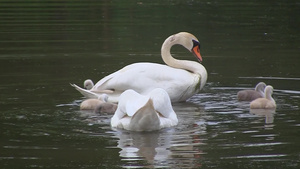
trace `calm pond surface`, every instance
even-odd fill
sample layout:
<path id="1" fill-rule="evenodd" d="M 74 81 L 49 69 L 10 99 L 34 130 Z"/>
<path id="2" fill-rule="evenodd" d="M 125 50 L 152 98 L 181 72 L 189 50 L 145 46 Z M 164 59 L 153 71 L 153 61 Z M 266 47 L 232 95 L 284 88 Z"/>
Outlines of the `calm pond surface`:
<path id="1" fill-rule="evenodd" d="M 202 1 L 182 0 L 155 1 L 137 0 L 130 1 L 112 0 L 103 1 L 59 0 L 38 1 L 34 0 L 23 1 L 19 0 L 4 1 L 0 0 L 0 125 L 0 168 L 151 168 L 249 168 L 253 169 L 270 168 L 300 168 L 300 82 L 299 53 L 300 49 L 299 14 L 299 2 L 282 0 L 268 1 L 255 0 L 243 1 L 232 0 L 227 2 L 207 0 Z M 115 131 L 110 128 L 110 119 L 113 114 L 97 114 L 87 111 L 79 111 L 79 105 L 84 98 L 68 84 L 75 83 L 81 86 L 84 80 L 89 78 L 95 81 L 129 64 L 142 61 L 161 63 L 160 48 L 166 37 L 184 30 L 195 35 L 200 40 L 203 63 L 208 72 L 208 80 L 203 90 L 184 103 L 174 103 L 173 107 L 179 118 L 179 124 L 175 127 L 147 133 L 138 133 L 119 130 Z M 248 102 L 237 102 L 236 94 L 239 90 L 252 88 L 261 80 L 275 88 L 273 96 L 277 103 L 277 111 L 250 111 Z M 180 59 L 195 60 L 191 54 L 179 46 L 175 46 L 172 50 L 173 55 Z"/>

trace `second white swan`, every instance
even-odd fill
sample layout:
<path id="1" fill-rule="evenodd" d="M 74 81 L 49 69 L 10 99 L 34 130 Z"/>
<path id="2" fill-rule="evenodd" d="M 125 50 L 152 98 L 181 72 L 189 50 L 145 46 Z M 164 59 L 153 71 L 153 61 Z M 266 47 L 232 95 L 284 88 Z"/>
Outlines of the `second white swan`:
<path id="1" fill-rule="evenodd" d="M 138 93 L 133 90 L 127 90 L 121 94 L 117 110 L 111 120 L 111 126 L 114 128 L 119 128 L 134 131 L 149 131 L 158 130 L 162 128 L 175 126 L 178 122 L 177 116 L 172 107 L 170 99 L 166 91 L 157 87 L 156 89 L 150 91 L 148 95 L 142 95 Z"/>

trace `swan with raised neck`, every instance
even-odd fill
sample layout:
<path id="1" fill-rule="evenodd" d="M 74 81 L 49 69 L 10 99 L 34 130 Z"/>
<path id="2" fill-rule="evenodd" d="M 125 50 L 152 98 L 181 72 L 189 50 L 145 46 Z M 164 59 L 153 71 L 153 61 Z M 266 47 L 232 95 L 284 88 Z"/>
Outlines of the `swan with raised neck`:
<path id="1" fill-rule="evenodd" d="M 172 35 L 167 38 L 162 45 L 161 50 L 161 55 L 164 62 L 168 65 L 175 68 L 182 69 L 198 74 L 201 76 L 200 90 L 202 89 L 205 84 L 207 80 L 207 72 L 204 66 L 194 61 L 186 60 L 179 60 L 174 58 L 171 54 L 171 50 L 172 46 L 177 45 L 181 45 L 191 52 L 192 52 L 199 62 L 202 62 L 202 57 L 200 53 L 200 44 L 197 38 L 193 35 L 187 32 L 180 32 L 180 33 Z"/>
<path id="2" fill-rule="evenodd" d="M 89 98 L 97 98 L 104 93 L 108 95 L 108 102 L 118 102 L 120 96 L 125 90 L 132 89 L 141 94 L 147 94 L 155 88 L 163 88 L 169 95 L 172 102 L 176 102 L 185 101 L 192 96 L 200 91 L 204 86 L 207 80 L 207 72 L 204 66 L 195 61 L 183 60 L 176 59 L 171 55 L 170 50 L 173 45 L 181 45 L 194 54 L 199 61 L 203 61 L 200 52 L 200 44 L 197 38 L 192 34 L 185 32 L 181 32 L 168 37 L 163 44 L 161 50 L 161 56 L 166 65 L 162 64 L 145 62 L 135 63 L 128 65 L 121 69 L 103 78 L 95 84 L 91 90 L 83 89 L 74 84 L 71 85 L 82 94 Z"/>

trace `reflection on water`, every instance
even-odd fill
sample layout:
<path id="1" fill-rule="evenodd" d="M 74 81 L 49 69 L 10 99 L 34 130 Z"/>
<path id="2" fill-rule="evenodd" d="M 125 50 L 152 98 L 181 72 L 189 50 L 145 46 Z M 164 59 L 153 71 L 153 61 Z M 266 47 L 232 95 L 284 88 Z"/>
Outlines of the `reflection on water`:
<path id="1" fill-rule="evenodd" d="M 120 155 L 123 159 L 124 160 L 132 161 L 139 160 L 140 160 L 141 157 L 146 159 L 149 164 L 162 164 L 168 159 L 171 154 L 170 150 L 169 150 L 171 145 L 172 133 L 168 132 L 169 133 L 159 132 L 145 132 L 147 133 L 134 132 L 120 131 L 116 133 L 116 134 L 119 139 L 118 143 L 118 147 L 121 148 Z"/>
<path id="2" fill-rule="evenodd" d="M 273 109 L 250 109 L 250 113 L 253 114 L 260 116 L 266 117 L 265 118 L 265 122 L 266 124 L 270 124 L 274 122 L 274 118 L 275 110 Z"/>
<path id="3" fill-rule="evenodd" d="M 176 167 L 196 167 L 201 165 L 200 160 L 202 153 L 201 148 L 202 142 L 199 138 L 199 136 L 192 136 L 196 133 L 188 132 L 179 133 L 171 129 L 166 129 L 166 130 L 151 132 L 136 132 L 120 131 L 116 132 L 116 135 L 119 139 L 117 147 L 121 148 L 120 156 L 124 160 L 129 162 L 125 166 L 129 167 L 130 166 L 139 165 L 136 163 L 142 159 L 146 160 L 149 166 L 156 167 L 170 167 L 174 165 L 174 163 Z"/>

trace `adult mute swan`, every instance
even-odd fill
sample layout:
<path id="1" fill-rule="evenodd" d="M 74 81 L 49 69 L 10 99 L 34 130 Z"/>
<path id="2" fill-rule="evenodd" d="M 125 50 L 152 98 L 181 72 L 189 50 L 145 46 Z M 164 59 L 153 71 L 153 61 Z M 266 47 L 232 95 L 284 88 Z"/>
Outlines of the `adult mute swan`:
<path id="1" fill-rule="evenodd" d="M 114 128 L 119 128 L 134 131 L 149 131 L 158 130 L 162 128 L 169 127 L 177 125 L 178 121 L 177 116 L 172 107 L 170 99 L 167 92 L 164 89 L 156 88 L 148 93 L 148 95 L 142 95 L 130 89 L 122 93 L 119 98 L 119 102 L 118 107 L 114 115 L 111 120 L 111 126 Z"/>
<path id="2" fill-rule="evenodd" d="M 118 102 L 120 94 L 128 89 L 132 89 L 141 94 L 146 94 L 155 88 L 162 88 L 168 93 L 172 102 L 177 102 L 184 101 L 200 91 L 206 83 L 207 77 L 207 72 L 204 66 L 197 62 L 185 60 L 180 60 L 173 58 L 170 52 L 171 47 L 177 44 L 181 45 L 193 53 L 200 62 L 203 60 L 200 54 L 200 43 L 194 35 L 186 32 L 181 32 L 168 37 L 164 42 L 161 49 L 161 55 L 163 60 L 167 65 L 152 63 L 148 63 L 144 62 L 131 64 L 105 77 L 99 81 L 89 90 L 81 88 L 74 84 L 70 84 L 77 90 L 87 98 L 99 98 L 100 95 L 104 93 L 108 95 L 108 102 Z M 88 82 L 92 84 L 94 83 Z"/>
<path id="3" fill-rule="evenodd" d="M 250 103 L 250 108 L 253 109 L 275 109 L 276 107 L 276 103 L 274 99 L 272 98 L 273 88 L 272 86 L 268 85 L 267 87 L 266 85 L 265 92 L 265 96 L 264 98 L 260 98 L 256 99 Z"/>
<path id="4" fill-rule="evenodd" d="M 255 90 L 243 90 L 238 92 L 237 95 L 239 101 L 250 101 L 254 100 L 258 98 L 261 98 L 265 96 L 264 91 L 264 90 L 266 86 L 267 85 L 263 82 L 260 82 L 256 85 Z"/>

